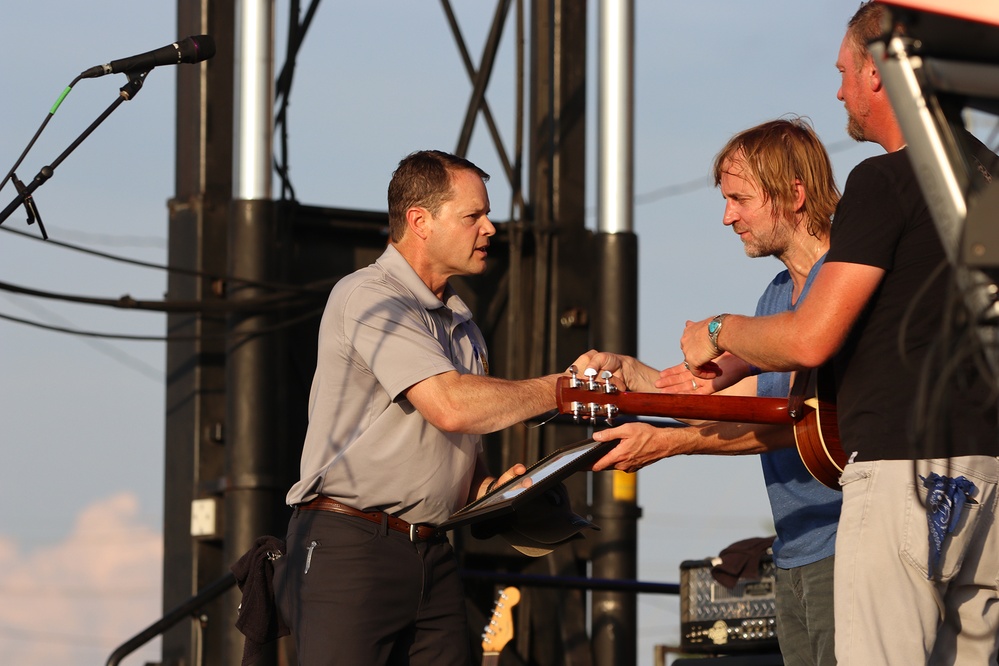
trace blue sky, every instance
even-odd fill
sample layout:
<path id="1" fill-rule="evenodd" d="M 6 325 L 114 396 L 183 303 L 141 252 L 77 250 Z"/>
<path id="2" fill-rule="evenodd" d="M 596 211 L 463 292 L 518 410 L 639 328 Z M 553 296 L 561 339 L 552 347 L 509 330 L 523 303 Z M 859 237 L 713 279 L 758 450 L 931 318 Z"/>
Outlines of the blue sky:
<path id="1" fill-rule="evenodd" d="M 0 423 L 6 462 L 0 469 L 0 588 L 11 601 L 0 612 L 0 662 L 90 664 L 104 660 L 114 646 L 158 617 L 161 562 L 165 345 L 161 343 L 112 340 L 54 332 L 0 319 L 0 369 L 4 378 Z M 835 96 L 839 78 L 834 65 L 843 30 L 858 1 L 711 0 L 694 3 L 636 0 L 634 224 L 640 243 L 639 356 L 657 367 L 677 363 L 683 322 L 725 312 L 751 313 L 764 286 L 782 266 L 773 259 L 747 260 L 736 237 L 721 224 L 722 198 L 707 182 L 712 158 L 732 134 L 754 124 L 790 113 L 808 116 L 831 153 L 840 186 L 852 166 L 879 149 L 854 144 L 845 136 L 845 113 Z M 455 148 L 471 89 L 439 2 L 384 0 L 370 3 L 323 3 L 300 55 L 290 108 L 292 180 L 302 203 L 346 208 L 383 209 L 387 181 L 398 159 L 415 148 Z M 62 164 L 35 197 L 51 239 L 153 263 L 166 263 L 167 202 L 173 193 L 175 68 L 154 69 L 134 100 L 124 103 Z M 92 66 L 162 46 L 178 39 L 175 4 L 167 2 L 37 0 L 8 7 L 1 32 L 8 57 L 0 82 L 6 92 L 0 166 L 6 174 L 63 89 L 79 73 Z M 769 533 L 772 526 L 757 459 L 687 458 L 660 462 L 639 473 L 640 579 L 678 582 L 680 561 L 711 556 L 733 541 Z M 167 286 L 164 272 L 74 252 L 12 233 L 0 233 L 0 281 L 60 293 L 112 298 L 161 299 Z M 165 317 L 0 293 L 0 314 L 82 331 L 148 336 L 164 335 Z M 17 174 L 26 182 L 64 150 L 117 96 L 122 74 L 77 83 Z M 652 645 L 678 641 L 679 614 L 677 598 L 642 596 L 639 604 L 640 664 L 652 664 Z M 513 143 L 513 27 L 510 23 L 487 98 L 508 147 Z M 477 125 L 468 156 L 494 175 L 489 187 L 495 220 L 508 216 L 510 195 L 484 126 Z M 454 7 L 473 58 L 478 60 L 494 7 L 480 0 L 455 0 Z M 588 222 L 595 226 L 595 141 L 588 154 Z M 283 61 L 286 2 L 276 6 L 278 68 Z M 18 210 L 0 228 L 37 236 Z M 596 126 L 596 74 L 591 63 L 589 124 Z M 590 61 L 596 58 L 596 5 L 591 1 Z M 0 194 L 3 206 L 15 196 L 10 184 Z"/>

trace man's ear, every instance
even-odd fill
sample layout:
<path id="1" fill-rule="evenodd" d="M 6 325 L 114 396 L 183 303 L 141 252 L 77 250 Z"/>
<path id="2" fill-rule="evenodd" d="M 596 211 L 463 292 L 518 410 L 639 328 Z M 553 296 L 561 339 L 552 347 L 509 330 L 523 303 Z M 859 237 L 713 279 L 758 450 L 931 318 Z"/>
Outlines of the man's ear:
<path id="1" fill-rule="evenodd" d="M 869 68 L 870 72 L 870 77 L 869 82 L 872 92 L 878 92 L 883 88 L 883 84 L 880 75 L 879 71 L 875 65 L 873 60 L 873 56 L 869 56 L 866 64 L 865 62 L 865 68 Z"/>
<path id="2" fill-rule="evenodd" d="M 429 213 L 425 208 L 416 206 L 409 208 L 406 212 L 406 223 L 407 229 L 418 237 L 425 240 L 428 236 L 431 217 Z"/>
<path id="3" fill-rule="evenodd" d="M 794 182 L 794 188 L 795 192 L 794 199 L 794 208 L 795 212 L 799 212 L 803 209 L 806 197 L 805 187 L 800 180 L 796 178 Z"/>

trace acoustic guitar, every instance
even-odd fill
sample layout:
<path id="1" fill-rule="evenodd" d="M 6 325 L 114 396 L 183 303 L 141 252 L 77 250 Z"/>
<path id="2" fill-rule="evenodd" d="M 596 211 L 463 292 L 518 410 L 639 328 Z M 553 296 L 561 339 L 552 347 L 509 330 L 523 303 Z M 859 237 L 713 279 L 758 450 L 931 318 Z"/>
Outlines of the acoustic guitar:
<path id="1" fill-rule="evenodd" d="M 804 465 L 811 475 L 826 486 L 840 491 L 839 479 L 849 459 L 841 445 L 835 402 L 835 389 L 828 371 L 819 368 L 809 371 L 796 372 L 789 398 L 789 411 L 798 416 L 794 428 L 796 447 Z"/>
<path id="2" fill-rule="evenodd" d="M 513 627 L 511 610 L 520 600 L 520 591 L 515 587 L 507 587 L 499 592 L 494 604 L 490 619 L 484 629 L 482 636 L 482 645 L 483 655 L 482 666 L 498 666 L 501 650 L 513 638 Z"/>
<path id="3" fill-rule="evenodd" d="M 840 444 L 833 394 L 824 373 L 797 372 L 789 399 L 717 395 L 694 395 L 620 391 L 610 382 L 610 373 L 605 371 L 600 380 L 591 375 L 582 380 L 573 372 L 571 377 L 559 377 L 556 387 L 556 399 L 559 413 L 572 415 L 577 422 L 604 419 L 610 426 L 618 414 L 749 423 L 788 425 L 793 427 L 797 450 L 806 468 L 815 479 L 832 489 L 839 490 L 838 480 L 847 462 L 847 457 Z"/>

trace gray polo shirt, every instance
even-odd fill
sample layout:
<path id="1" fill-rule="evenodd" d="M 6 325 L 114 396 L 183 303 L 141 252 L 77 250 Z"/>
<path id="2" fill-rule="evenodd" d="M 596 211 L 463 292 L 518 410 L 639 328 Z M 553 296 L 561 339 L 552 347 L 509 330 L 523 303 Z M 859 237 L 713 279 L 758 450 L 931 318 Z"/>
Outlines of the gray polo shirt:
<path id="1" fill-rule="evenodd" d="M 443 432 L 427 422 L 402 394 L 413 385 L 429 377 L 449 371 L 484 374 L 485 344 L 467 306 L 448 285 L 443 304 L 427 287 L 399 252 L 391 244 L 375 263 L 340 280 L 332 290 L 320 324 L 317 366 L 310 395 L 309 422 L 301 463 L 301 479 L 289 491 L 286 503 L 293 505 L 323 494 L 362 510 L 382 510 L 414 523 L 440 523 L 465 503 L 481 445 L 480 436 Z"/>

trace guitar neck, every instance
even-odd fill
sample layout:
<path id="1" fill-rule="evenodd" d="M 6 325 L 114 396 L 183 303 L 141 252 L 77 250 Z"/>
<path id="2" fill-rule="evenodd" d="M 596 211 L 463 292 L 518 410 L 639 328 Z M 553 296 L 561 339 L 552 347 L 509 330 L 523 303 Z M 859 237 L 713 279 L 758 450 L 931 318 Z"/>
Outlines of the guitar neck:
<path id="1" fill-rule="evenodd" d="M 621 413 L 683 419 L 699 419 L 753 423 L 782 424 L 792 424 L 793 421 L 788 412 L 788 400 L 779 398 L 761 398 L 734 396 L 669 395 L 652 393 L 624 392 L 617 399 L 616 403 Z"/>
<path id="2" fill-rule="evenodd" d="M 499 662 L 500 652 L 487 652 L 483 654 L 482 666 L 498 666 Z"/>
<path id="3" fill-rule="evenodd" d="M 788 410 L 788 399 L 778 398 L 748 397 L 737 396 L 668 394 L 647 392 L 607 392 L 590 390 L 584 386 L 571 387 L 569 378 L 559 378 L 556 390 L 556 397 L 560 413 L 573 414 L 577 408 L 584 418 L 592 415 L 591 405 L 597 408 L 597 416 L 606 417 L 608 406 L 616 407 L 617 413 L 622 414 L 674 418 L 789 425 L 795 422 Z"/>

